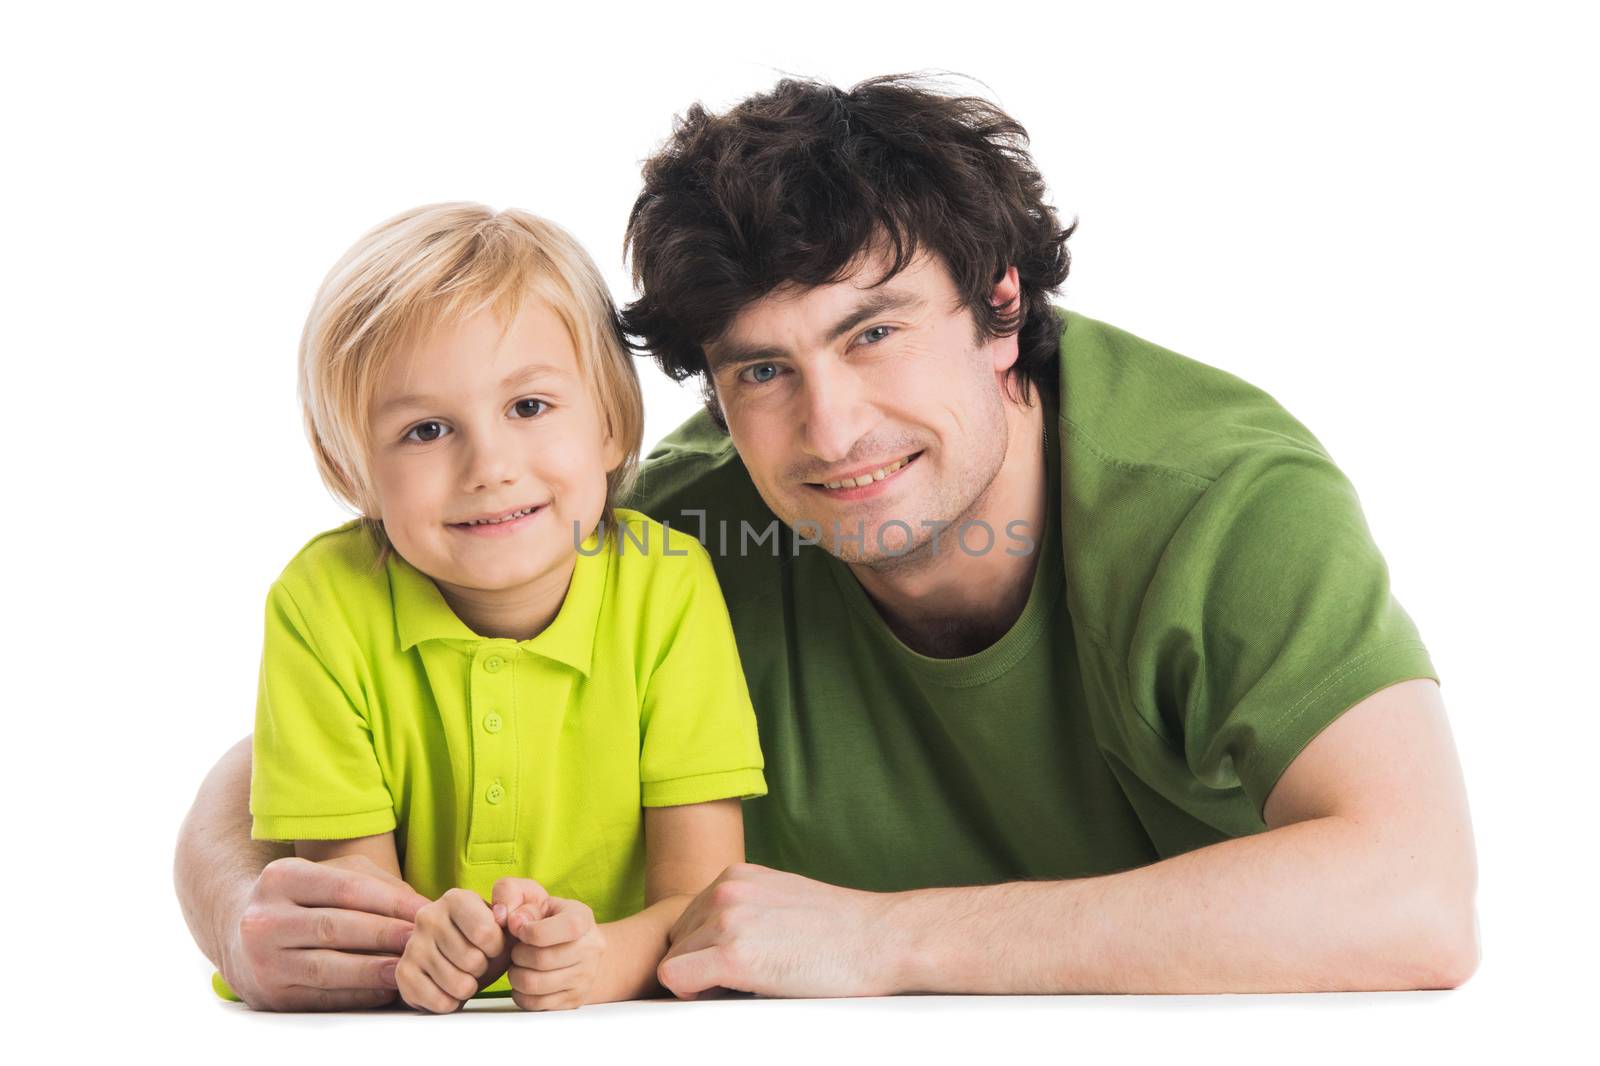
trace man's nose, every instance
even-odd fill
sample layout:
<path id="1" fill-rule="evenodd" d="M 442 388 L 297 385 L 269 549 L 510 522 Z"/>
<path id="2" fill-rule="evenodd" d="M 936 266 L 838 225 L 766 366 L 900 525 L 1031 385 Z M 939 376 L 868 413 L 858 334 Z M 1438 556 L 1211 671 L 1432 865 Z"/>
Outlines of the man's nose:
<path id="1" fill-rule="evenodd" d="M 804 401 L 802 435 L 806 450 L 821 461 L 831 463 L 842 462 L 870 427 L 871 413 L 862 380 L 847 367 L 829 366 L 808 373 L 802 382 Z"/>

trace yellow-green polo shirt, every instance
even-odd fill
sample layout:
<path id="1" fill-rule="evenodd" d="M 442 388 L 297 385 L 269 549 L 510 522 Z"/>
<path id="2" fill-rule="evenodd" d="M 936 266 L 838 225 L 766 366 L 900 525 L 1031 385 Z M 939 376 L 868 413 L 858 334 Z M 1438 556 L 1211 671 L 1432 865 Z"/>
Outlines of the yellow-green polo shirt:
<path id="1" fill-rule="evenodd" d="M 696 539 L 631 511 L 618 509 L 622 535 L 586 541 L 559 614 L 544 631 L 528 641 L 481 638 L 454 614 L 431 579 L 393 553 L 381 568 L 371 539 L 353 522 L 312 539 L 269 590 L 254 744 L 251 807 L 255 839 L 344 839 L 395 831 L 404 879 L 429 899 L 461 886 L 488 896 L 495 880 L 508 875 L 535 878 L 555 895 L 583 900 L 603 923 L 635 913 L 644 906 L 644 808 L 766 794 L 756 726 L 729 619 L 709 558 Z"/>

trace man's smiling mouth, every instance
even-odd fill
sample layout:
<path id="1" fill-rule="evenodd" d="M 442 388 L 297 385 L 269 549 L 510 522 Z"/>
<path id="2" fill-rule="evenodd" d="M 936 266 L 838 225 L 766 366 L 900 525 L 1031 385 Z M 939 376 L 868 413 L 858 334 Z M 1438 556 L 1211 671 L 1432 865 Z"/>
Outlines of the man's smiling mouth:
<path id="1" fill-rule="evenodd" d="M 829 490 L 839 490 L 863 487 L 882 480 L 896 473 L 920 456 L 921 452 L 916 452 L 887 464 L 849 477 L 821 482 L 812 482 L 813 487 L 819 487 Z"/>

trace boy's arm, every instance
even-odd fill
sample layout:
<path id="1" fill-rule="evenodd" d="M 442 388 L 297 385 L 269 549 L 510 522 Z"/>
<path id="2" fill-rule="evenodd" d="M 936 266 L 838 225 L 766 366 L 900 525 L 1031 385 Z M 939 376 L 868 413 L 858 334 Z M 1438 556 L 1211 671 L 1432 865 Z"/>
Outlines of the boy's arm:
<path id="1" fill-rule="evenodd" d="M 364 858 L 395 879 L 404 881 L 399 863 L 394 832 L 390 832 L 357 838 L 338 840 L 297 840 L 294 844 L 295 855 L 313 862 L 324 862 L 335 859 L 354 857 Z"/>
<path id="2" fill-rule="evenodd" d="M 607 1002 L 652 996 L 662 992 L 655 972 L 668 947 L 668 933 L 691 900 L 729 866 L 743 862 L 744 850 L 741 802 L 735 798 L 695 804 L 645 808 L 647 857 L 645 909 L 633 916 L 600 926 L 607 942 L 600 975 L 586 1001 Z"/>

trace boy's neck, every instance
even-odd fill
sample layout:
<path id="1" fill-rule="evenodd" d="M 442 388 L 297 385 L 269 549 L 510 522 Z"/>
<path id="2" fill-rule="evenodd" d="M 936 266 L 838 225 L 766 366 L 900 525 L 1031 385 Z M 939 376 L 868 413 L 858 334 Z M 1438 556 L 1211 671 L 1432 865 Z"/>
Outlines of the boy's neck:
<path id="1" fill-rule="evenodd" d="M 556 618 L 565 599 L 576 563 L 576 555 L 572 555 L 559 567 L 523 585 L 503 590 L 470 589 L 434 580 L 446 602 L 459 619 L 482 638 L 528 640 L 543 632 Z"/>

